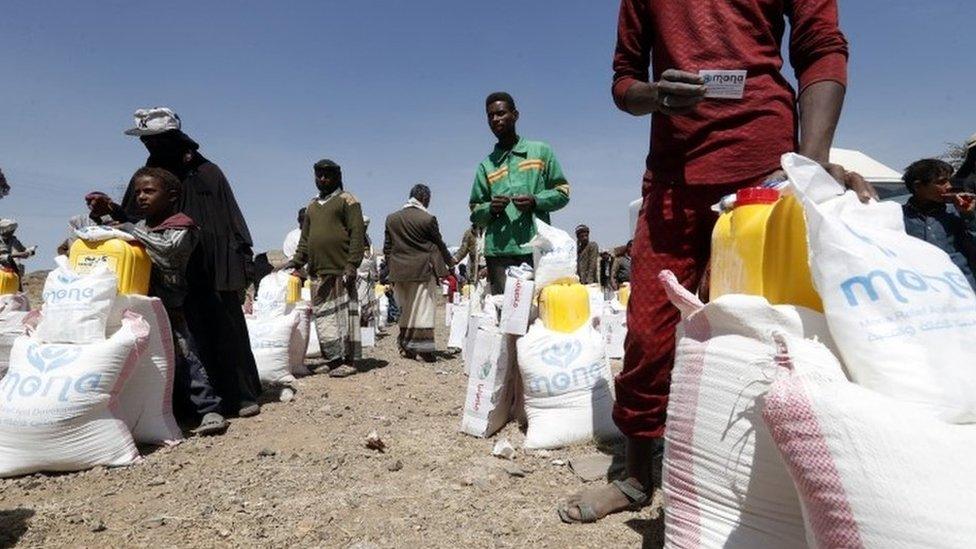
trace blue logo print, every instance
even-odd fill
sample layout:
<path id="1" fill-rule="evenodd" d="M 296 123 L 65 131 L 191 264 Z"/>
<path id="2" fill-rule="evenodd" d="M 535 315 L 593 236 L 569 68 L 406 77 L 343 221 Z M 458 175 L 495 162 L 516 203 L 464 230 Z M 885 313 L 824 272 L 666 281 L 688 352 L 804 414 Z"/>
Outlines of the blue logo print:
<path id="1" fill-rule="evenodd" d="M 541 359 L 547 364 L 561 368 L 567 368 L 582 354 L 582 344 L 578 341 L 574 340 L 554 345 L 542 352 Z"/>
<path id="2" fill-rule="evenodd" d="M 81 354 L 81 349 L 76 346 L 55 346 L 51 345 L 40 347 L 36 344 L 32 344 L 27 350 L 27 357 L 30 364 L 42 374 L 48 373 L 74 361 Z"/>

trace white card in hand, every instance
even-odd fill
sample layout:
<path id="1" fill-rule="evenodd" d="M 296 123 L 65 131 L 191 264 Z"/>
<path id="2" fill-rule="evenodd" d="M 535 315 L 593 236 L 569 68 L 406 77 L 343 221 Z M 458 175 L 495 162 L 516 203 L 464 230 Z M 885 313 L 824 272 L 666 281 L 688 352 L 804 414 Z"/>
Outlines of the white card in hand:
<path id="1" fill-rule="evenodd" d="M 706 88 L 705 98 L 740 99 L 743 97 L 746 80 L 747 70 L 700 70 L 699 74 L 704 80 Z"/>

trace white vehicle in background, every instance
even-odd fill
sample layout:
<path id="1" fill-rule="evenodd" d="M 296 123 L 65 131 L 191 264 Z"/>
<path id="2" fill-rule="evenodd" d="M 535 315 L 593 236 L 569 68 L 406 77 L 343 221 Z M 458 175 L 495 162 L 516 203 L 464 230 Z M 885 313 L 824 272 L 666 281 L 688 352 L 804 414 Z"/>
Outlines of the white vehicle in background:
<path id="1" fill-rule="evenodd" d="M 855 150 L 836 148 L 832 148 L 830 154 L 830 162 L 843 166 L 846 170 L 858 173 L 874 186 L 881 200 L 891 200 L 904 205 L 910 195 L 901 178 L 901 173 L 859 151 Z"/>
<path id="2" fill-rule="evenodd" d="M 881 200 L 891 200 L 903 205 L 910 196 L 901 178 L 901 172 L 895 170 L 860 151 L 850 149 L 832 148 L 830 152 L 830 162 L 842 166 L 849 171 L 857 172 L 874 186 Z M 629 220 L 630 234 L 634 235 L 641 205 L 643 200 L 639 198 L 629 204 Z"/>

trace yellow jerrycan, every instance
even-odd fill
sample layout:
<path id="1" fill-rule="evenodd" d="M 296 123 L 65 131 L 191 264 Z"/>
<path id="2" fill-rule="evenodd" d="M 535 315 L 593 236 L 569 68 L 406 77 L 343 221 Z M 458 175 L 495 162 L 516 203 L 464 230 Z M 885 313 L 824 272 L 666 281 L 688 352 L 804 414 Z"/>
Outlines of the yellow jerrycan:
<path id="1" fill-rule="evenodd" d="M 0 295 L 14 294 L 19 292 L 19 275 L 17 271 L 4 267 L 0 267 Z"/>
<path id="2" fill-rule="evenodd" d="M 387 286 L 382 284 L 376 284 L 374 289 L 375 295 L 377 298 L 383 296 L 386 292 Z"/>
<path id="3" fill-rule="evenodd" d="M 630 284 L 628 283 L 622 283 L 619 288 L 617 292 L 617 297 L 619 302 L 625 307 L 627 307 L 631 291 Z"/>
<path id="4" fill-rule="evenodd" d="M 589 292 L 585 286 L 578 283 L 572 284 L 553 284 L 543 288 L 539 297 L 539 314 L 546 328 L 557 332 L 570 333 L 574 332 L 584 325 L 590 318 L 589 314 L 590 304 Z"/>
<path id="5" fill-rule="evenodd" d="M 105 264 L 118 276 L 118 290 L 120 294 L 148 294 L 151 268 L 151 261 L 144 247 L 139 242 L 130 242 L 120 239 L 112 239 L 101 241 L 86 241 L 78 238 L 71 246 L 69 252 L 69 264 L 74 271 L 80 274 L 89 273 L 96 265 Z"/>
<path id="6" fill-rule="evenodd" d="M 286 293 L 286 303 L 295 303 L 301 300 L 302 280 L 297 276 L 289 275 Z"/>
<path id="7" fill-rule="evenodd" d="M 823 308 L 822 301 L 813 286 L 809 267 L 805 224 L 802 207 L 794 196 L 780 196 L 779 190 L 757 187 L 741 189 L 737 194 L 734 208 L 721 214 L 713 230 L 709 292 L 711 299 L 733 293 L 764 296 L 770 303 L 802 306 L 821 312 Z"/>
<path id="8" fill-rule="evenodd" d="M 461 293 L 462 297 L 467 298 L 469 298 L 471 294 L 472 286 L 471 284 L 464 284 L 461 289 Z"/>

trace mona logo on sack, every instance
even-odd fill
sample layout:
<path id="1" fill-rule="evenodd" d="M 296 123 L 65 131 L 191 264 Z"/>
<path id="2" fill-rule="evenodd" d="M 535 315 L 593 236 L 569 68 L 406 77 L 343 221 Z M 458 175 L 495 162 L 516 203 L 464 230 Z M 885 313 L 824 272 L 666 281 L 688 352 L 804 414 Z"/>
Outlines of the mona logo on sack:
<path id="1" fill-rule="evenodd" d="M 38 371 L 40 375 L 23 375 L 18 371 L 9 371 L 0 383 L 0 394 L 5 401 L 9 402 L 19 399 L 46 398 L 54 397 L 59 402 L 67 402 L 72 394 L 83 394 L 98 391 L 102 377 L 101 373 L 89 373 L 78 376 L 62 375 L 48 375 L 54 371 L 74 363 L 79 357 L 82 351 L 78 346 L 42 345 L 31 343 L 26 352 L 27 359 L 31 366 Z"/>
<path id="2" fill-rule="evenodd" d="M 92 299 L 95 295 L 94 288 L 89 287 L 81 288 L 60 288 L 43 292 L 42 299 L 46 304 L 56 303 L 79 302 L 85 302 Z M 65 284 L 70 284 L 74 281 L 66 280 L 59 276 L 59 280 Z"/>
<path id="3" fill-rule="evenodd" d="M 41 373 L 47 373 L 72 362 L 80 355 L 81 349 L 75 346 L 53 346 L 55 345 L 41 347 L 36 344 L 32 344 L 27 351 L 27 357 L 30 364 Z"/>
<path id="4" fill-rule="evenodd" d="M 583 343 L 576 339 L 557 343 L 543 350 L 539 355 L 539 359 L 550 368 L 546 368 L 536 373 L 524 372 L 530 393 L 537 395 L 551 396 L 582 387 L 589 387 L 602 377 L 604 369 L 604 360 L 602 354 L 591 358 L 597 358 L 588 364 L 583 354 Z"/>
<path id="5" fill-rule="evenodd" d="M 972 299 L 974 294 L 966 278 L 961 273 L 948 271 L 937 275 L 927 275 L 911 269 L 899 269 L 895 271 L 874 270 L 865 274 L 851 277 L 841 282 L 840 287 L 850 307 L 858 307 L 863 303 L 857 296 L 862 295 L 873 302 L 878 301 L 880 297 L 879 287 L 887 289 L 891 296 L 901 303 L 909 303 L 905 290 L 923 294 L 949 292 L 962 299 Z M 928 295 L 921 295 L 923 299 Z M 876 286 L 876 281 L 881 283 Z"/>
<path id="6" fill-rule="evenodd" d="M 565 368 L 572 364 L 579 356 L 582 351 L 582 344 L 578 341 L 574 340 L 560 343 L 553 346 L 543 351 L 541 355 L 542 360 L 547 364 L 561 368 Z"/>

